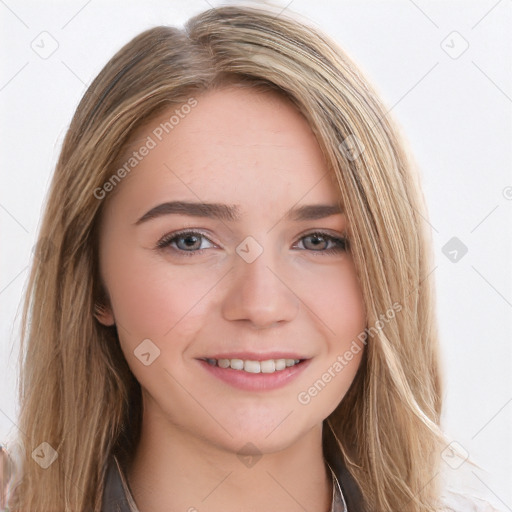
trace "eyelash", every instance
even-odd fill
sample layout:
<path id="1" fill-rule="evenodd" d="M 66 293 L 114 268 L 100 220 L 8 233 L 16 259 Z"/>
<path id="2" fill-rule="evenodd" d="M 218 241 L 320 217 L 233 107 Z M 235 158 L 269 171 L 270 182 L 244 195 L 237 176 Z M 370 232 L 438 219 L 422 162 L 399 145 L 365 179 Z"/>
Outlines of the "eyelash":
<path id="1" fill-rule="evenodd" d="M 206 249 L 199 249 L 187 251 L 173 247 L 171 247 L 171 244 L 180 238 L 184 238 L 189 235 L 198 235 L 213 243 L 205 234 L 199 231 L 187 230 L 177 232 L 166 235 L 159 240 L 156 246 L 156 249 L 163 250 L 169 247 L 178 255 L 187 257 L 199 255 L 203 254 Z M 309 237 L 316 236 L 320 237 L 329 242 L 333 242 L 337 246 L 322 250 L 314 251 L 316 250 L 301 249 L 312 253 L 316 253 L 320 255 L 329 255 L 344 252 L 348 249 L 349 244 L 347 238 L 343 237 L 336 237 L 321 231 L 314 231 L 301 236 L 299 240 Z"/>

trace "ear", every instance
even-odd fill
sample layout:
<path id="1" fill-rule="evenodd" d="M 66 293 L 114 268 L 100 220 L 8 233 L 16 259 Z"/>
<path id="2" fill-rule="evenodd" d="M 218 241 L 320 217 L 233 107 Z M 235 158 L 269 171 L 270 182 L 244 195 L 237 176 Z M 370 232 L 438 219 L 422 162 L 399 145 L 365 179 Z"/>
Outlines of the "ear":
<path id="1" fill-rule="evenodd" d="M 99 322 L 105 326 L 111 326 L 115 325 L 115 321 L 113 313 L 111 307 L 100 303 L 96 302 L 94 308 L 94 316 Z"/>

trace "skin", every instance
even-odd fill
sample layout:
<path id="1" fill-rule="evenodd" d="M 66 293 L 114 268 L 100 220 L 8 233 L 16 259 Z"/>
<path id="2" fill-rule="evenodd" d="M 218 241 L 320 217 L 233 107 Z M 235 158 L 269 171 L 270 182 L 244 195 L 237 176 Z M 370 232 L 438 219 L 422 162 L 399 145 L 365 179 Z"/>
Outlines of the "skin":
<path id="1" fill-rule="evenodd" d="M 348 232 L 347 218 L 341 213 L 315 220 L 285 220 L 288 209 L 306 204 L 337 204 L 338 194 L 317 142 L 307 122 L 290 102 L 275 94 L 226 87 L 197 96 L 198 105 L 131 171 L 105 203 L 100 232 L 100 270 L 110 302 L 97 319 L 105 325 L 117 324 L 120 341 L 126 360 L 142 387 L 144 407 L 141 439 L 126 473 L 140 512 L 207 510 L 211 512 L 276 510 L 324 512 L 331 509 L 332 485 L 322 456 L 322 422 L 335 409 L 353 381 L 362 356 L 362 350 L 305 406 L 296 397 L 317 382 L 365 327 L 365 311 L 360 287 L 349 249 L 326 254 L 324 249 L 338 246 L 327 238 L 314 245 L 307 235 L 319 229 L 339 238 Z M 220 380 L 204 369 L 197 359 L 212 354 L 240 350 L 266 352 L 273 350 L 295 351 L 311 359 L 308 367 L 285 387 L 269 391 L 242 391 Z M 157 204 L 175 200 L 239 205 L 240 219 L 236 221 L 168 214 L 137 224 L 137 220 Z M 189 256 L 183 238 L 162 250 L 155 247 L 162 236 L 190 227 L 206 234 L 194 245 L 205 249 Z M 251 264 L 238 255 L 235 248 L 248 236 L 253 237 L 264 250 Z M 147 338 L 160 350 L 160 355 L 146 367 L 133 352 Z M 139 130 L 134 136 L 134 149 L 168 116 L 168 112 Z M 248 442 L 261 457 L 254 465 L 236 455 Z"/>

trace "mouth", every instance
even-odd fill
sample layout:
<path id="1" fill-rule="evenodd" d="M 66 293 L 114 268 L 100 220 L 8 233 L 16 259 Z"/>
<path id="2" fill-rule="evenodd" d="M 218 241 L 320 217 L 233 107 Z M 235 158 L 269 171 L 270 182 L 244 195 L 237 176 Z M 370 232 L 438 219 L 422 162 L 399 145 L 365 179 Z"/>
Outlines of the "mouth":
<path id="1" fill-rule="evenodd" d="M 301 374 L 309 365 L 311 359 L 301 357 L 295 354 L 279 354 L 275 353 L 266 355 L 248 354 L 233 354 L 199 358 L 198 362 L 208 373 L 226 384 L 245 391 L 269 391 L 286 386 Z"/>
<path id="2" fill-rule="evenodd" d="M 286 358 L 261 360 L 232 358 L 233 359 L 223 358 L 218 359 L 212 358 L 202 358 L 202 360 L 206 362 L 211 366 L 227 369 L 231 369 L 254 374 L 262 373 L 269 374 L 282 371 L 299 364 L 305 359 Z"/>

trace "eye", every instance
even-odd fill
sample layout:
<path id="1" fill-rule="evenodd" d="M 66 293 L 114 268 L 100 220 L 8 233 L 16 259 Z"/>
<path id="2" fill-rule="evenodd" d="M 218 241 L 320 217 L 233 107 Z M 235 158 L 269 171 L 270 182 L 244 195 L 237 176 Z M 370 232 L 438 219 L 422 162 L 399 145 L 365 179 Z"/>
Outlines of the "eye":
<path id="1" fill-rule="evenodd" d="M 161 249 L 170 248 L 179 254 L 189 256 L 197 254 L 201 254 L 204 249 L 211 248 L 215 246 L 203 233 L 196 231 L 180 231 L 182 232 L 173 233 L 166 235 L 157 243 L 157 248 Z"/>
<path id="2" fill-rule="evenodd" d="M 310 233 L 301 237 L 300 242 L 302 242 L 302 247 L 298 247 L 301 249 L 326 254 L 332 254 L 346 251 L 348 247 L 348 240 L 344 237 L 336 237 L 323 232 L 316 232 Z"/>
<path id="3" fill-rule="evenodd" d="M 216 247 L 214 243 L 202 233 L 198 231 L 185 230 L 180 232 L 171 233 L 166 235 L 159 240 L 157 244 L 157 249 L 169 249 L 180 256 L 190 256 L 202 254 L 205 249 Z M 302 236 L 299 241 L 299 249 L 317 253 L 324 255 L 338 253 L 346 251 L 348 247 L 348 240 L 343 237 L 336 237 L 320 231 L 316 231 Z"/>

